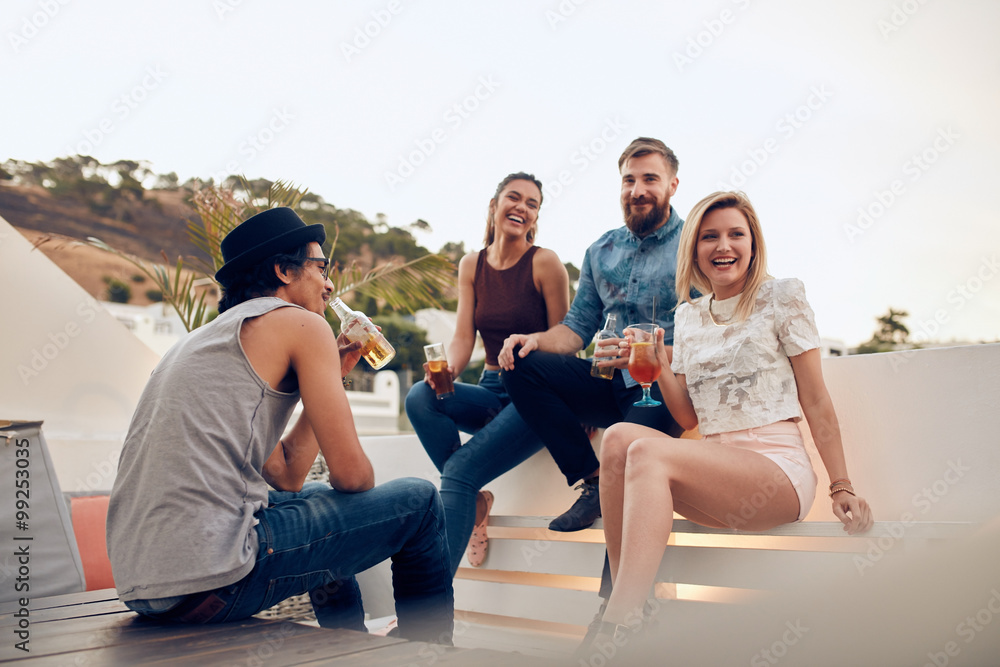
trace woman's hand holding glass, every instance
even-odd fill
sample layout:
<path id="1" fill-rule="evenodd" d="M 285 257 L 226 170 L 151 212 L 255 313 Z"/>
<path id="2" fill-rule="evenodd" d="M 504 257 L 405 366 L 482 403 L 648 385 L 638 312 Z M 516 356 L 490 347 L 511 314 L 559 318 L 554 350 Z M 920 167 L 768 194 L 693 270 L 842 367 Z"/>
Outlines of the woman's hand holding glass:
<path id="1" fill-rule="evenodd" d="M 438 342 L 423 346 L 427 361 L 424 365 L 425 375 L 425 382 L 434 389 L 438 399 L 442 399 L 454 394 L 453 382 L 455 375 L 455 368 L 448 363 L 443 344 Z"/>
<path id="2" fill-rule="evenodd" d="M 432 388 L 436 389 L 428 362 L 423 362 L 423 370 L 425 371 L 424 380 Z M 457 376 L 456 375 L 454 367 L 449 364 L 446 368 L 448 373 L 450 374 L 453 379 Z"/>
<path id="3" fill-rule="evenodd" d="M 656 333 L 658 329 L 655 323 L 629 324 L 624 331 L 630 342 L 630 350 L 628 366 L 629 373 L 633 379 L 641 384 L 643 391 L 643 398 L 632 405 L 642 407 L 654 407 L 663 404 L 650 397 L 651 384 L 656 381 L 660 375 L 662 366 L 659 357 Z"/>
<path id="4" fill-rule="evenodd" d="M 674 375 L 671 368 L 672 356 L 672 346 L 666 346 L 664 342 L 665 338 L 665 331 L 661 328 L 657 328 L 656 333 L 656 346 L 657 356 L 660 362 L 661 368 L 661 378 L 665 372 Z"/>

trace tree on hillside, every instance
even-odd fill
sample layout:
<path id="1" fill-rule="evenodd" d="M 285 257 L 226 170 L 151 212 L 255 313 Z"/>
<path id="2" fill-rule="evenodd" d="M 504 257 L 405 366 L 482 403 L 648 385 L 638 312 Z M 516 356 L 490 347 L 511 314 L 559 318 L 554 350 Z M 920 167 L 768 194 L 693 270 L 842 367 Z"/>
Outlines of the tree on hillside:
<path id="1" fill-rule="evenodd" d="M 463 241 L 458 243 L 452 242 L 448 242 L 443 245 L 439 251 L 439 254 L 447 258 L 453 263 L 457 265 L 461 259 L 467 252 Z"/>
<path id="2" fill-rule="evenodd" d="M 118 303 L 128 303 L 131 299 L 131 287 L 126 283 L 120 279 L 109 276 L 104 276 L 103 280 L 107 286 L 106 291 L 106 297 L 109 302 Z"/>
<path id="3" fill-rule="evenodd" d="M 171 190 L 179 188 L 179 178 L 175 171 L 167 174 L 157 174 L 152 188 L 156 189 Z"/>
<path id="4" fill-rule="evenodd" d="M 196 295 L 196 284 L 214 281 L 214 273 L 222 265 L 221 240 L 241 221 L 263 210 L 280 206 L 308 209 L 300 213 L 312 223 L 318 218 L 326 225 L 322 212 L 331 213 L 320 199 L 311 200 L 315 206 L 301 207 L 306 191 L 279 181 L 270 184 L 265 198 L 255 196 L 261 182 L 251 183 L 242 178 L 240 189 L 251 197 L 240 199 L 232 189 L 208 186 L 194 193 L 193 200 L 200 219 L 187 223 L 191 240 L 210 257 L 210 263 L 195 261 L 198 271 L 185 273 L 184 259 L 179 257 L 173 271 L 162 265 L 155 265 L 118 251 L 97 239 L 89 239 L 92 245 L 124 257 L 148 276 L 162 293 L 164 301 L 175 308 L 188 332 L 206 322 L 205 290 Z M 365 271 L 354 261 L 343 263 L 336 261 L 336 250 L 339 239 L 339 226 L 334 222 L 333 234 L 328 236 L 329 254 L 333 261 L 330 277 L 334 285 L 334 296 L 354 292 L 383 302 L 391 309 L 408 312 L 424 307 L 439 305 L 436 297 L 444 286 L 454 284 L 454 266 L 442 257 L 425 253 L 408 260 L 393 260 Z M 348 221 L 352 218 L 356 212 L 347 211 Z"/>
<path id="5" fill-rule="evenodd" d="M 290 205 L 311 223 L 324 224 L 342 292 L 358 291 L 352 299 L 372 304 L 379 313 L 406 312 L 431 305 L 455 306 L 449 300 L 447 286 L 454 284 L 454 269 L 445 258 L 434 256 L 417 242 L 413 232 L 428 230 L 430 225 L 421 219 L 402 227 L 392 227 L 383 213 L 372 223 L 359 211 L 334 206 L 318 195 L 292 185 L 288 185 L 261 178 L 251 180 L 234 176 L 223 178 L 224 188 L 194 177 L 179 186 L 177 174 L 157 175 L 149 167 L 149 163 L 141 160 L 119 160 L 105 165 L 91 156 L 77 155 L 44 162 L 9 160 L 0 165 L 0 177 L 16 185 L 42 187 L 55 197 L 71 199 L 86 206 L 92 213 L 141 226 L 149 215 L 155 215 L 158 222 L 165 216 L 161 194 L 147 196 L 145 182 L 150 190 L 175 190 L 191 200 L 197 214 L 188 225 L 188 235 L 214 259 L 195 265 L 190 258 L 180 259 L 174 266 L 164 255 L 165 265 L 143 262 L 143 270 L 163 293 L 164 299 L 189 315 L 185 322 L 189 329 L 204 321 L 205 313 L 200 314 L 196 302 L 188 303 L 186 295 L 196 282 L 180 281 L 178 271 L 195 266 L 203 275 L 194 277 L 199 287 L 214 283 L 211 277 L 222 258 L 209 252 L 235 223 L 268 206 Z M 115 253 L 114 248 L 96 239 L 93 244 Z"/>
<path id="6" fill-rule="evenodd" d="M 570 293 L 570 303 L 575 298 L 576 290 L 576 286 L 578 283 L 580 276 L 580 270 L 570 262 L 565 262 L 564 265 L 568 273 Z"/>
<path id="7" fill-rule="evenodd" d="M 864 354 L 891 351 L 895 350 L 908 343 L 910 331 L 901 319 L 909 316 L 908 312 L 903 310 L 896 310 L 890 307 L 886 314 L 876 318 L 878 325 L 870 340 L 858 347 L 856 354 Z"/>
<path id="8" fill-rule="evenodd" d="M 128 160 L 120 160 L 110 166 L 118 174 L 119 182 L 117 189 L 121 195 L 127 195 L 139 200 L 143 199 L 144 193 L 142 182 L 150 173 L 146 165 L 140 162 Z"/>

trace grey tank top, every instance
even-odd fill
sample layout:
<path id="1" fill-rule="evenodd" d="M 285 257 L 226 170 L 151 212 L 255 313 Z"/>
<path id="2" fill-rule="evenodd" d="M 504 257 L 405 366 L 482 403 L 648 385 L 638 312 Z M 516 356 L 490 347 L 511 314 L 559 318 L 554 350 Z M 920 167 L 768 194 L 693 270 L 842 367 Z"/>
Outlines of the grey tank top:
<path id="1" fill-rule="evenodd" d="M 299 307 L 280 299 L 266 296 L 239 304 L 176 343 L 156 366 L 140 398 L 123 447 L 107 516 L 107 542 L 116 588 L 122 600 L 153 599 L 210 590 L 239 581 L 253 568 L 258 548 L 254 513 L 267 506 L 268 486 L 261 474 L 262 466 L 278 442 L 300 395 L 275 391 L 255 373 L 238 339 L 243 321 L 283 307 Z"/>

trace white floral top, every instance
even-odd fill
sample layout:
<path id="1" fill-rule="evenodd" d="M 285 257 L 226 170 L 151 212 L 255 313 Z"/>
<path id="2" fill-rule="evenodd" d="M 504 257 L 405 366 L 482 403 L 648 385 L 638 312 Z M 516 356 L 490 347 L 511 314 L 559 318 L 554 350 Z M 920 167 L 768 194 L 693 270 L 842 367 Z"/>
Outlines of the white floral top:
<path id="1" fill-rule="evenodd" d="M 671 366 L 675 374 L 685 375 L 687 388 L 699 421 L 699 431 L 703 436 L 763 426 L 787 419 L 801 420 L 801 414 L 794 375 L 789 358 L 818 347 L 820 343 L 813 312 L 806 299 L 804 286 L 799 279 L 773 279 L 763 283 L 759 289 L 754 311 L 746 321 L 729 324 L 721 324 L 734 314 L 740 295 L 712 303 L 712 312 L 720 325 L 714 324 L 709 312 L 709 297 L 702 297 L 693 303 L 683 303 L 675 312 L 674 354 Z"/>

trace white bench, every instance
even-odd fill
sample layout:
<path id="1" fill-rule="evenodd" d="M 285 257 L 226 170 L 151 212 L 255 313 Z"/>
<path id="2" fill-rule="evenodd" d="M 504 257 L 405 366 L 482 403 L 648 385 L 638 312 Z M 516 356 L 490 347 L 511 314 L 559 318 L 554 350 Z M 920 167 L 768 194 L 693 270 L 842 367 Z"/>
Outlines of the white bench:
<path id="1" fill-rule="evenodd" d="M 761 599 L 764 591 L 780 591 L 796 583 L 796 574 L 810 571 L 823 576 L 864 576 L 869 570 L 922 552 L 938 542 L 971 536 L 976 526 L 970 522 L 880 522 L 868 533 L 858 536 L 846 536 L 839 521 L 798 523 L 756 533 L 704 527 L 678 517 L 657 578 L 657 598 L 676 600 L 671 609 L 678 611 L 691 604 L 746 602 Z M 490 551 L 481 570 L 461 569 L 455 584 L 459 608 L 482 615 L 524 618 L 526 627 L 539 628 L 541 624 L 551 624 L 550 630 L 580 633 L 598 609 L 597 587 L 605 553 L 600 520 L 589 530 L 567 535 L 546 530 L 551 517 L 505 516 L 492 516 Z"/>
<path id="2" fill-rule="evenodd" d="M 911 609 L 909 598 L 888 608 L 898 614 L 937 610 L 938 601 L 954 580 L 977 581 L 985 605 L 991 585 L 1000 589 L 1000 569 L 978 563 L 960 572 L 926 573 L 926 564 L 979 537 L 980 527 L 1000 516 L 1000 449 L 998 445 L 1000 390 L 1000 344 L 824 359 L 824 372 L 840 418 L 851 475 L 857 489 L 871 502 L 878 523 L 864 536 L 847 536 L 834 518 L 824 491 L 829 481 L 805 427 L 807 445 L 820 478 L 816 501 L 805 521 L 761 533 L 708 529 L 678 518 L 658 576 L 657 597 L 667 599 L 668 626 L 688 627 L 694 618 L 714 626 L 723 618 L 739 618 L 742 625 L 753 628 L 758 614 L 740 615 L 781 603 L 812 614 L 847 607 L 843 615 L 856 621 L 853 597 L 877 590 L 893 573 L 919 571 L 912 588 L 925 597 Z M 482 569 L 460 568 L 456 581 L 456 606 L 462 619 L 580 636 L 598 608 L 597 590 L 604 557 L 603 532 L 598 528 L 564 535 L 546 530 L 549 519 L 571 505 L 578 493 L 569 488 L 544 450 L 486 487 L 497 495 L 490 530 L 490 548 Z M 407 474 L 437 480 L 436 472 L 413 435 L 363 441 L 381 480 Z M 765 629 L 745 639 L 766 649 Z M 939 624 L 951 634 L 962 616 Z M 821 634 L 813 629 L 811 641 L 819 647 Z M 694 628 L 704 647 L 713 642 Z"/>
<path id="3" fill-rule="evenodd" d="M 400 385 L 398 375 L 392 371 L 379 371 L 374 377 L 374 386 L 372 391 L 348 391 L 347 394 L 357 431 L 360 435 L 398 433 L 401 404 L 400 399 Z"/>

